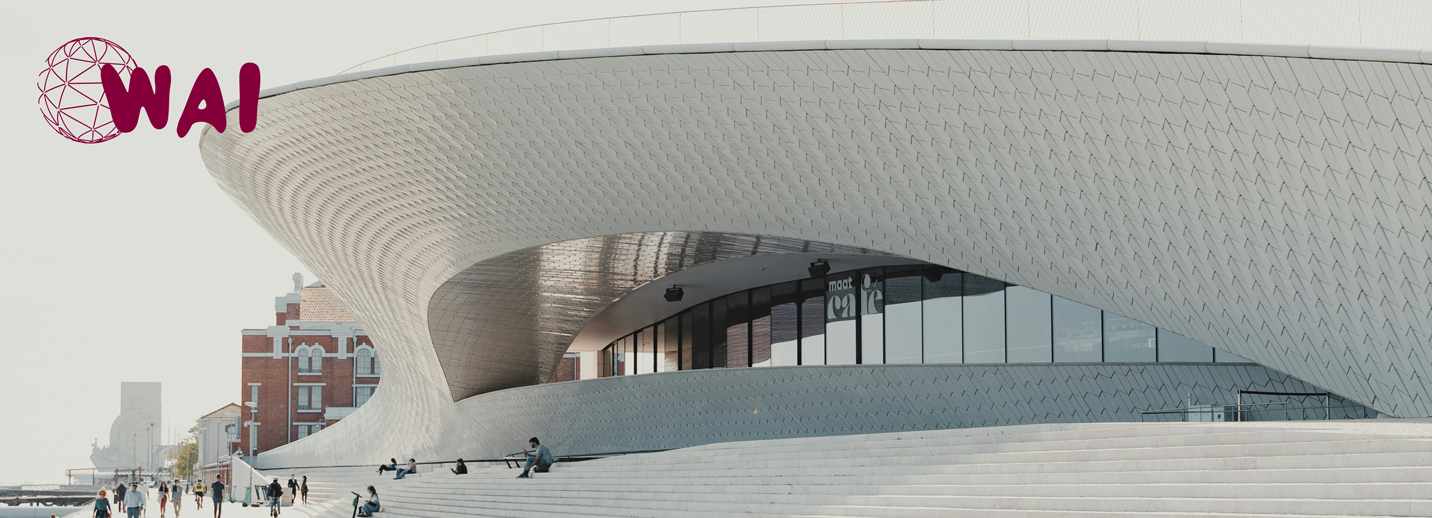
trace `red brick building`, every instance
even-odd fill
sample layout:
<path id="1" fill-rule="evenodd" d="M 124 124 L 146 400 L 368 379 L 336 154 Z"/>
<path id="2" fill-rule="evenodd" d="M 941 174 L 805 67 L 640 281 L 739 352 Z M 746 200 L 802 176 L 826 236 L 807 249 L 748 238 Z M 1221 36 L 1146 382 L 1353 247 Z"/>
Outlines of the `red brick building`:
<path id="1" fill-rule="evenodd" d="M 301 275 L 295 274 L 295 291 L 275 299 L 276 324 L 263 329 L 242 330 L 242 381 L 241 400 L 246 408 L 240 445 L 248 456 L 263 452 L 311 435 L 350 414 L 370 398 L 379 384 L 381 367 L 374 344 L 334 294 L 320 282 L 303 287 Z"/>

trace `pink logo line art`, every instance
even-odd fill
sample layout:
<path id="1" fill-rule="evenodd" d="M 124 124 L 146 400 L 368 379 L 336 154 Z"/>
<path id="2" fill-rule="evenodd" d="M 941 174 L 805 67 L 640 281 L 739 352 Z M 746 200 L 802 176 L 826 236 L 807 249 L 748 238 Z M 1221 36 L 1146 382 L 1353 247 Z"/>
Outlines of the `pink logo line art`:
<path id="1" fill-rule="evenodd" d="M 121 133 L 114 123 L 101 80 L 101 66 L 110 65 L 126 82 L 137 65 L 130 54 L 116 43 L 102 38 L 87 37 L 71 40 L 52 52 L 46 60 L 46 68 L 41 72 L 37 83 L 40 93 L 38 100 L 42 114 L 49 126 L 62 136 L 76 142 L 91 144 L 109 141 Z"/>

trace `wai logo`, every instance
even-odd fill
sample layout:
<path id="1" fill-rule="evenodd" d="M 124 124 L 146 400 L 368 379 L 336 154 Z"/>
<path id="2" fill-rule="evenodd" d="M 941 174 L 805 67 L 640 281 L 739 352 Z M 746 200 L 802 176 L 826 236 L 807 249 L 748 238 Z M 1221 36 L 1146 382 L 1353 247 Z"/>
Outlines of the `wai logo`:
<path id="1" fill-rule="evenodd" d="M 38 82 L 41 111 L 50 127 L 65 138 L 82 143 L 101 143 L 137 129 L 141 112 L 147 113 L 150 124 L 156 129 L 162 129 L 168 124 L 170 101 L 171 74 L 168 67 L 162 65 L 155 69 L 152 81 L 148 71 L 140 67 L 127 51 L 114 42 L 100 38 L 79 38 L 66 43 L 50 54 Z M 196 123 L 208 123 L 221 133 L 228 126 L 223 95 L 215 73 L 206 67 L 198 76 L 183 107 L 175 130 L 183 138 Z M 239 125 L 242 132 L 250 132 L 256 127 L 260 71 L 255 63 L 245 63 L 239 69 Z"/>

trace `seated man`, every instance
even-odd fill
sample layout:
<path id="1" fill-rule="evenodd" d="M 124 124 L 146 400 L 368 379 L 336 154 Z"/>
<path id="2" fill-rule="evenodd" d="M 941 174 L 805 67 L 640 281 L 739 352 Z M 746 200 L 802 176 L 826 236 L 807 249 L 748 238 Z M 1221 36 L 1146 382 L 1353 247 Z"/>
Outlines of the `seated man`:
<path id="1" fill-rule="evenodd" d="M 460 458 L 456 460 L 456 467 L 450 470 L 454 475 L 464 475 L 468 473 L 468 471 L 463 459 Z"/>
<path id="2" fill-rule="evenodd" d="M 516 478 L 529 478 L 529 471 L 536 465 L 536 472 L 547 472 L 549 467 L 554 463 L 549 449 L 545 446 L 540 444 L 539 438 L 533 437 L 529 439 L 529 444 L 535 450 L 524 450 L 523 454 L 528 457 L 523 472 Z"/>
<path id="3" fill-rule="evenodd" d="M 405 476 L 407 474 L 416 472 L 417 467 L 415 459 L 410 458 L 407 464 L 407 468 L 399 468 L 396 474 L 395 479 L 403 479 Z"/>

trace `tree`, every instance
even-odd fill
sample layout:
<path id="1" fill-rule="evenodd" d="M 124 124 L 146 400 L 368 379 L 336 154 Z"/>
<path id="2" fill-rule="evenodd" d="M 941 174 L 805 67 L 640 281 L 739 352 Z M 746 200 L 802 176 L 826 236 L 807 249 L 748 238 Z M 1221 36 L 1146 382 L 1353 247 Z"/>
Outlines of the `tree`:
<path id="1" fill-rule="evenodd" d="M 192 439 L 186 439 L 178 445 L 175 451 L 166 455 L 166 461 L 171 466 L 170 470 L 172 475 L 181 479 L 192 479 L 194 475 L 193 469 L 198 456 L 197 445 Z"/>

